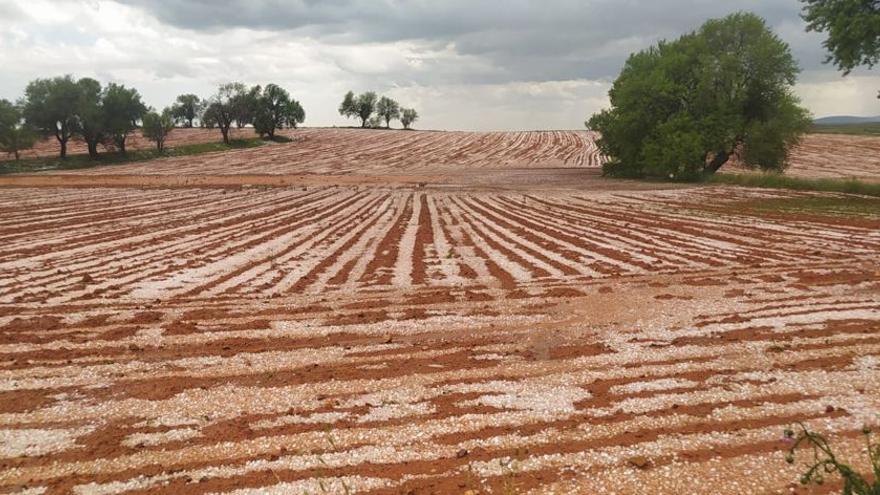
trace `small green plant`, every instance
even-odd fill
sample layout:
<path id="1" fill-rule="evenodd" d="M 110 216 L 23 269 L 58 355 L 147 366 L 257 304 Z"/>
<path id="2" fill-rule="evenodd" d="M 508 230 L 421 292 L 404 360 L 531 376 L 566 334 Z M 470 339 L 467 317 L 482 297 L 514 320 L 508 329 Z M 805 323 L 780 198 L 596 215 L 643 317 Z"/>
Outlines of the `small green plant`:
<path id="1" fill-rule="evenodd" d="M 785 458 L 788 463 L 794 463 L 796 449 L 803 444 L 812 448 L 813 454 L 812 463 L 807 471 L 800 477 L 800 482 L 805 485 L 812 483 L 822 485 L 825 480 L 824 476 L 837 473 L 842 477 L 844 482 L 843 495 L 880 495 L 880 445 L 874 445 L 871 440 L 871 429 L 865 426 L 862 431 L 866 441 L 868 454 L 873 472 L 874 480 L 873 485 L 858 473 L 849 465 L 842 462 L 837 458 L 828 442 L 822 435 L 808 430 L 802 423 L 798 423 L 799 433 L 790 428 L 784 431 L 786 440 L 792 444 Z"/>

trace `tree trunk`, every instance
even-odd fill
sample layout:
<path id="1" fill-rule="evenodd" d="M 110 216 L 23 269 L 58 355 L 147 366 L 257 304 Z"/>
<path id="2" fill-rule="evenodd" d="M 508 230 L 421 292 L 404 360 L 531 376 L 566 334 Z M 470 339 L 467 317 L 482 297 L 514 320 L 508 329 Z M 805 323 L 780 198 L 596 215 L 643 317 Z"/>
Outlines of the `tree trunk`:
<path id="1" fill-rule="evenodd" d="M 92 160 L 94 160 L 98 158 L 97 144 L 97 141 L 93 140 L 89 140 L 87 141 L 88 153 L 89 155 Z"/>
<path id="2" fill-rule="evenodd" d="M 716 173 L 724 164 L 728 162 L 731 154 L 725 151 L 717 151 L 715 155 L 712 160 L 704 169 L 706 171 L 712 174 Z"/>
<path id="3" fill-rule="evenodd" d="M 17 149 L 15 149 L 14 152 L 15 160 L 18 161 L 20 160 L 20 151 Z"/>
<path id="4" fill-rule="evenodd" d="M 229 131 L 229 127 L 221 127 L 221 132 L 223 136 L 223 140 L 224 144 L 229 145 L 229 139 L 228 135 Z"/>
<path id="5" fill-rule="evenodd" d="M 268 134 L 269 140 L 274 140 L 275 136 L 275 134 L 274 129 L 270 129 L 272 130 L 269 130 L 267 134 Z"/>
<path id="6" fill-rule="evenodd" d="M 362 128 L 366 128 L 367 126 L 367 120 L 369 119 L 363 118 L 362 119 Z"/>
<path id="7" fill-rule="evenodd" d="M 120 148 L 121 153 L 124 155 L 126 154 L 126 143 L 127 135 L 123 135 L 121 139 L 120 139 L 118 143 Z"/>
<path id="8" fill-rule="evenodd" d="M 63 139 L 59 137 L 58 139 L 60 144 L 60 157 L 61 159 L 65 159 L 67 154 L 67 139 Z"/>

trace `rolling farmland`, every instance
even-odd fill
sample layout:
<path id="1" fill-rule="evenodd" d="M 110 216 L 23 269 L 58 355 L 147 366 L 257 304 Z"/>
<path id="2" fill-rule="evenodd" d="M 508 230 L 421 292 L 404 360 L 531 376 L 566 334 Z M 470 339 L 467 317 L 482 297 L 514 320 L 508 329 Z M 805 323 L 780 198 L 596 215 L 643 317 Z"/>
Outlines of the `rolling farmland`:
<path id="1" fill-rule="evenodd" d="M 283 130 L 283 135 L 293 140 L 296 145 L 282 144 L 267 148 L 234 150 L 221 154 L 175 157 L 134 164 L 100 168 L 52 173 L 100 175 L 108 174 L 171 175 L 231 175 L 254 174 L 286 175 L 307 174 L 344 175 L 381 174 L 430 174 L 501 169 L 542 169 L 555 168 L 598 169 L 605 160 L 596 147 L 594 133 L 584 131 L 496 132 L 452 132 L 430 131 L 408 132 L 362 129 L 314 129 Z M 809 178 L 857 178 L 870 181 L 880 181 L 880 137 L 808 133 L 792 155 L 787 175 Z M 219 131 L 212 129 L 178 129 L 170 134 L 168 146 L 212 142 L 218 139 Z M 51 156 L 57 153 L 57 143 L 49 139 L 24 156 Z M 129 137 L 129 149 L 151 148 L 151 144 L 138 135 Z M 231 138 L 254 138 L 251 129 L 232 129 Z M 747 170 L 732 161 L 722 171 L 742 172 Z M 73 143 L 70 153 L 84 153 L 83 143 Z"/>
<path id="2" fill-rule="evenodd" d="M 443 494 L 448 493 L 811 493 L 796 483 L 805 463 L 784 464 L 781 430 L 800 420 L 829 435 L 845 458 L 862 460 L 861 425 L 877 423 L 880 409 L 880 211 L 877 200 L 837 195 L 605 181 L 566 169 L 596 169 L 602 162 L 587 132 L 497 133 L 437 133 L 307 129 L 292 132 L 293 141 L 251 149 L 117 166 L 72 172 L 6 178 L 0 191 L 0 493 L 138 494 L 287 493 Z"/>

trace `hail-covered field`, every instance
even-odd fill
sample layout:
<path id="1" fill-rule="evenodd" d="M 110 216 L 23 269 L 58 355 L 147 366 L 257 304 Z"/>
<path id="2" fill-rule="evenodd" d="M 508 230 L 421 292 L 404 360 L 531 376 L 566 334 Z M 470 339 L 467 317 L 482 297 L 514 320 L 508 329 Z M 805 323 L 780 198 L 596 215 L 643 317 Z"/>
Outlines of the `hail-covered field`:
<path id="1" fill-rule="evenodd" d="M 880 399 L 880 209 L 876 199 L 717 187 L 672 187 L 608 181 L 568 170 L 595 167 L 600 161 L 588 133 L 398 133 L 347 130 L 297 131 L 294 141 L 238 151 L 78 171 L 75 175 L 5 178 L 0 193 L 0 493 L 169 494 L 691 493 L 733 494 L 805 492 L 797 482 L 808 456 L 789 466 L 783 459 L 782 430 L 799 421 L 828 435 L 842 456 L 865 470 L 861 426 L 878 423 Z"/>
<path id="2" fill-rule="evenodd" d="M 448 132 L 432 131 L 406 132 L 366 129 L 334 128 L 330 129 L 308 128 L 281 131 L 280 135 L 295 142 L 296 146 L 277 146 L 234 150 L 224 154 L 195 157 L 185 156 L 114 167 L 112 173 L 160 175 L 238 175 L 247 174 L 292 175 L 302 174 L 355 175 L 435 174 L 502 169 L 597 169 L 605 161 L 595 144 L 596 133 L 585 131 L 498 132 Z M 880 180 L 880 137 L 826 134 L 807 134 L 792 154 L 787 174 L 795 177 L 814 178 L 854 178 L 875 182 Z M 168 147 L 218 141 L 220 134 L 217 129 L 177 129 L 169 135 Z M 57 141 L 50 139 L 23 153 L 24 158 L 47 157 L 57 155 Z M 127 147 L 134 150 L 152 148 L 153 144 L 136 134 L 129 137 Z M 256 137 L 251 129 L 231 129 L 230 137 L 237 139 Z M 70 153 L 85 153 L 85 144 L 73 141 L 69 145 Z M 748 172 L 734 161 L 721 170 L 729 172 Z M 106 175 L 106 169 L 65 172 L 76 174 Z"/>

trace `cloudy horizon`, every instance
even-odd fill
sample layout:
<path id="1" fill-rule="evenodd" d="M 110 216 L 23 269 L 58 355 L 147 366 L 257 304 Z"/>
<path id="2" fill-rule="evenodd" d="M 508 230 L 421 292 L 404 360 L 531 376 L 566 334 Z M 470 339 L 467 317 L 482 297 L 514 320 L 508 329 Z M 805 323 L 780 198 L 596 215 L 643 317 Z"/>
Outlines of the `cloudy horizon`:
<path id="1" fill-rule="evenodd" d="M 177 94 L 192 93 L 208 97 L 222 82 L 239 81 L 249 84 L 278 83 L 290 91 L 307 110 L 306 126 L 354 125 L 335 111 L 345 92 L 374 90 L 420 110 L 419 128 L 477 130 L 580 129 L 588 116 L 607 105 L 607 91 L 630 53 L 697 28 L 704 20 L 742 10 L 759 13 L 779 36 L 789 43 L 803 70 L 795 91 L 816 117 L 835 115 L 880 116 L 880 72 L 860 69 L 846 77 L 824 62 L 823 34 L 806 33 L 798 0 L 742 0 L 722 3 L 706 0 L 672 0 L 652 2 L 601 0 L 560 0 L 495 2 L 370 0 L 226 1 L 192 0 L 0 0 L 0 63 L 4 67 L 0 87 L 0 98 L 17 99 L 30 79 L 67 74 L 137 87 L 147 104 L 159 108 L 170 105 Z"/>

